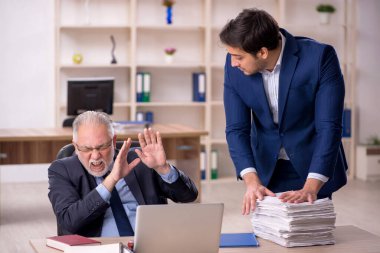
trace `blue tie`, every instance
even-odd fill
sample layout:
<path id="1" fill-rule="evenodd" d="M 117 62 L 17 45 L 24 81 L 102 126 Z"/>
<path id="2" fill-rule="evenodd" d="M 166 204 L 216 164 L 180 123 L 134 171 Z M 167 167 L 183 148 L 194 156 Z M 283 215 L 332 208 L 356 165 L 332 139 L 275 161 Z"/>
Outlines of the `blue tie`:
<path id="1" fill-rule="evenodd" d="M 116 188 L 115 186 L 111 194 L 110 204 L 116 223 L 119 233 L 120 236 L 134 236 L 134 232 L 130 223 L 127 215 L 126 214 L 120 198 Z"/>

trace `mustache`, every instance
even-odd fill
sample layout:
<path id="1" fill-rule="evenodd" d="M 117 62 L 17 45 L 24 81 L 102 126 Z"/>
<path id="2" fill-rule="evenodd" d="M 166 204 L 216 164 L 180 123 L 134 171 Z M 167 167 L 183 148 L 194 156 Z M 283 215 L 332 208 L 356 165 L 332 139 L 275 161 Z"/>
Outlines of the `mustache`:
<path id="1" fill-rule="evenodd" d="M 98 160 L 92 159 L 89 160 L 89 165 L 90 167 L 92 163 L 96 163 L 94 164 L 100 163 L 104 163 L 105 164 L 106 163 L 104 159 L 102 158 L 100 159 L 96 159 Z"/>

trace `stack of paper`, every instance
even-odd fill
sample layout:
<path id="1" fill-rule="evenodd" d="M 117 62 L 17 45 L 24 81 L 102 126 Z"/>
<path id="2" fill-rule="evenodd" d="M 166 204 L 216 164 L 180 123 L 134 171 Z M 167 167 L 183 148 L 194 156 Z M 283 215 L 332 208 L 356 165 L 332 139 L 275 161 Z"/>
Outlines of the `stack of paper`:
<path id="1" fill-rule="evenodd" d="M 332 201 L 328 198 L 318 200 L 311 204 L 306 202 L 297 204 L 291 203 L 283 203 L 276 197 L 266 196 L 263 201 L 258 201 L 256 208 L 252 216 L 252 223 L 255 234 L 261 238 L 269 240 L 286 247 L 308 246 L 317 245 L 334 244 L 335 242 L 333 235 L 333 231 L 335 227 L 336 214 L 334 212 L 334 207 Z"/>

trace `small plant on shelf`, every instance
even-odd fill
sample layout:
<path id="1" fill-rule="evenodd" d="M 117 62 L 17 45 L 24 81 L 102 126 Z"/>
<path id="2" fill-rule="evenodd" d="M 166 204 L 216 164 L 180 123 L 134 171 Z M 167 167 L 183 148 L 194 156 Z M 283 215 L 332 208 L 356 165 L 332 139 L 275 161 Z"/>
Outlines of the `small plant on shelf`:
<path id="1" fill-rule="evenodd" d="M 174 55 L 175 51 L 176 53 L 176 48 L 170 47 L 166 48 L 165 47 L 165 51 L 164 49 L 166 55 Z"/>
<path id="2" fill-rule="evenodd" d="M 318 11 L 320 15 L 320 23 L 323 24 L 328 24 L 330 21 L 330 15 L 336 11 L 334 10 L 336 10 L 334 6 L 330 4 L 320 4 L 316 6 L 317 13 Z"/>
<path id="3" fill-rule="evenodd" d="M 171 0 L 163 0 L 162 3 L 164 6 L 168 7 L 172 7 L 175 3 L 175 1 Z"/>
<path id="4" fill-rule="evenodd" d="M 368 139 L 368 145 L 376 145 L 374 146 L 380 145 L 380 138 L 376 135 L 372 135 L 374 136 L 370 136 Z"/>
<path id="5" fill-rule="evenodd" d="M 176 48 L 172 47 L 169 47 L 164 49 L 165 55 L 165 59 L 166 63 L 172 63 L 173 61 L 173 57 L 176 51 L 177 51 Z"/>
<path id="6" fill-rule="evenodd" d="M 316 8 L 317 11 L 321 13 L 323 12 L 324 13 L 334 13 L 335 11 L 335 7 L 333 5 L 329 4 L 319 4 Z"/>

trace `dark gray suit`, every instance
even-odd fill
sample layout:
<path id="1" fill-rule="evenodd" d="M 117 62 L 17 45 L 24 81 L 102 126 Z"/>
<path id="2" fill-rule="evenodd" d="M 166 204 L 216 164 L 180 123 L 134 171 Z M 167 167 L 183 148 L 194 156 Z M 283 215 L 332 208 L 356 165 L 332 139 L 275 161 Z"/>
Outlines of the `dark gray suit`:
<path id="1" fill-rule="evenodd" d="M 104 216 L 109 204 L 103 200 L 95 188 L 97 184 L 94 177 L 89 174 L 80 162 L 77 155 L 57 160 L 52 163 L 48 169 L 49 185 L 49 191 L 48 195 L 52 204 L 53 210 L 57 218 L 57 225 L 58 235 L 73 234 L 78 234 L 89 237 L 100 237 Z M 156 204 L 167 204 L 167 197 L 175 202 L 189 202 L 193 201 L 197 198 L 198 192 L 193 182 L 182 172 L 178 170 L 179 174 L 179 178 L 171 184 L 164 182 L 157 172 L 140 162 L 134 169 L 125 179 L 126 182 L 137 201 L 139 205 Z M 130 151 L 128 154 L 128 163 L 137 157 L 136 152 Z"/>

